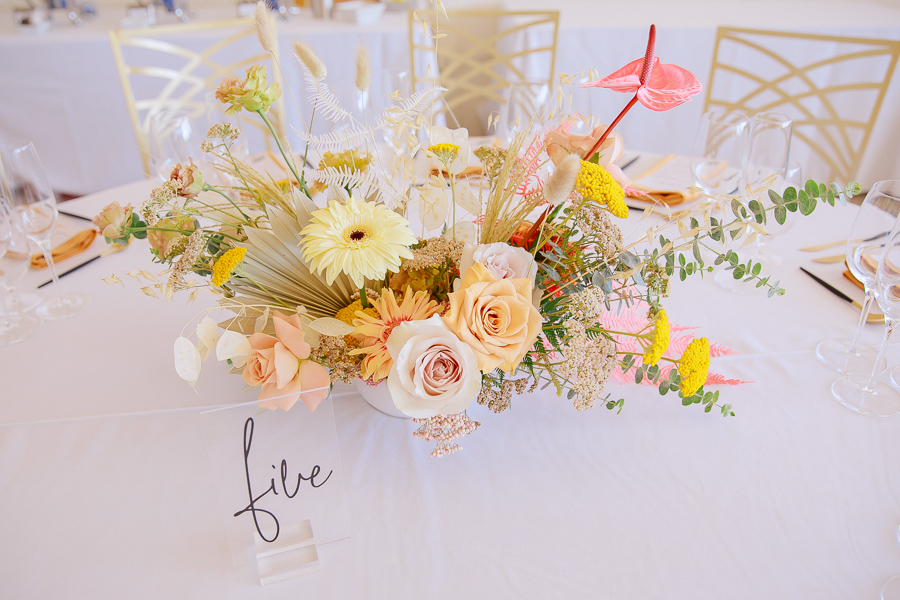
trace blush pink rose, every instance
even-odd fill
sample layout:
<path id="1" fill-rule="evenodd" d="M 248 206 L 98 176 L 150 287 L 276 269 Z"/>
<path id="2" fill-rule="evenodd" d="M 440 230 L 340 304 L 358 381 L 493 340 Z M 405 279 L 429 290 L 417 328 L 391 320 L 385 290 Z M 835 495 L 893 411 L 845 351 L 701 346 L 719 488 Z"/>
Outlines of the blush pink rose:
<path id="1" fill-rule="evenodd" d="M 287 317 L 276 310 L 273 320 L 276 336 L 258 333 L 249 336 L 251 352 L 241 376 L 248 385 L 262 387 L 258 404 L 270 410 L 281 409 L 287 411 L 300 399 L 311 412 L 329 394 L 330 378 L 326 369 L 308 358 L 312 348 L 305 342 L 300 316 Z"/>
<path id="2" fill-rule="evenodd" d="M 546 151 L 554 165 L 559 165 L 569 154 L 576 153 L 586 160 L 591 157 L 583 157 L 588 152 L 606 131 L 608 125 L 602 124 L 595 127 L 589 135 L 585 136 L 570 134 L 565 126 L 550 132 L 545 138 Z M 621 136 L 617 133 L 611 133 L 596 151 L 599 156 L 598 164 L 604 168 L 621 187 L 627 187 L 631 185 L 631 181 L 615 163 L 624 155 L 624 144 Z"/>

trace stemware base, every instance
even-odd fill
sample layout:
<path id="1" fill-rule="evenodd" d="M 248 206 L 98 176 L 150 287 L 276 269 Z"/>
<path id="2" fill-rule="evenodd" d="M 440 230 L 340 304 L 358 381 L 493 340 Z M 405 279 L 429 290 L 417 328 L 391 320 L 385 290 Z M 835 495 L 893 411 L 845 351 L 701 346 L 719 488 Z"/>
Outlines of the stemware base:
<path id="1" fill-rule="evenodd" d="M 826 339 L 818 344 L 815 351 L 817 358 L 825 365 L 843 374 L 867 374 L 871 372 L 877 355 L 877 350 L 870 346 L 858 344 L 854 345 L 850 339 Z M 886 365 L 883 361 L 878 372 L 884 371 Z"/>
<path id="2" fill-rule="evenodd" d="M 743 279 L 734 279 L 732 270 L 723 269 L 716 272 L 713 280 L 722 288 L 736 294 L 745 295 L 754 294 L 763 295 L 767 292 L 769 288 L 764 286 L 757 288 L 755 282 L 744 282 Z"/>
<path id="3" fill-rule="evenodd" d="M 833 397 L 841 404 L 852 411 L 868 416 L 883 417 L 891 416 L 900 413 L 900 392 L 884 383 L 876 382 L 871 391 L 864 390 L 865 381 L 851 376 L 845 376 L 836 380 L 832 385 L 831 389 Z"/>
<path id="4" fill-rule="evenodd" d="M 49 320 L 54 320 L 66 318 L 72 316 L 81 312 L 88 307 L 90 300 L 88 296 L 78 293 L 68 293 L 51 298 L 45 301 L 37 308 L 36 312 L 42 319 Z"/>
<path id="5" fill-rule="evenodd" d="M 900 600 L 900 575 L 893 577 L 885 582 L 881 588 L 880 597 L 881 600 Z"/>
<path id="6" fill-rule="evenodd" d="M 3 310 L 8 313 L 18 314 L 28 312 L 36 308 L 42 302 L 42 298 L 39 294 L 31 292 L 16 292 L 9 295 L 3 305 Z"/>
<path id="7" fill-rule="evenodd" d="M 0 346 L 8 346 L 23 341 L 40 328 L 41 324 L 41 320 L 33 316 L 23 315 L 17 315 L 4 318 L 0 317 Z"/>

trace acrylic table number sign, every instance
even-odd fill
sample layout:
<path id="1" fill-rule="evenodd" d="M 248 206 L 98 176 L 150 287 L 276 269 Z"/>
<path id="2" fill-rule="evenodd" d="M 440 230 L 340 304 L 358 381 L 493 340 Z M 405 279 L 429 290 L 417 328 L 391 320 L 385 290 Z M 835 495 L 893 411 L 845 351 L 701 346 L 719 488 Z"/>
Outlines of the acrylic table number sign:
<path id="1" fill-rule="evenodd" d="M 331 396 L 310 413 L 300 401 L 289 411 L 262 409 L 254 402 L 211 409 L 201 413 L 200 418 L 211 465 L 218 488 L 218 501 L 236 568 L 255 560 L 261 584 L 265 585 L 318 571 L 321 547 L 349 537 L 349 522 Z"/>

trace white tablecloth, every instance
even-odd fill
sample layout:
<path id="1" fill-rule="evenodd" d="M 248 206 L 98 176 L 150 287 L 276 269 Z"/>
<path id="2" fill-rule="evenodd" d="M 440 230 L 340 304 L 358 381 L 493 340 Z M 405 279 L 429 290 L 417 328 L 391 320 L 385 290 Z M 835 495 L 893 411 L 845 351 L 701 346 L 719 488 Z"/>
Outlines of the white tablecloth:
<path id="1" fill-rule="evenodd" d="M 717 287 L 709 277 L 676 285 L 666 308 L 672 323 L 700 327 L 694 332 L 737 353 L 712 360 L 713 371 L 752 383 L 719 389 L 738 416 L 726 419 L 660 396 L 654 387 L 608 385 L 608 392 L 628 398 L 620 416 L 599 406 L 579 415 L 568 401 L 543 392 L 514 399 L 512 410 L 498 416 L 477 405 L 469 413 L 483 424 L 453 457 L 430 459 L 428 445 L 413 438 L 411 423 L 379 414 L 353 393 L 337 395 L 334 405 L 351 515 L 352 538 L 321 548 L 322 572 L 262 588 L 252 568 L 234 569 L 215 500 L 215 484 L 194 407 L 246 400 L 240 381 L 207 361 L 196 393 L 173 373 L 172 341 L 201 308 L 180 298 L 167 306 L 142 294 L 127 271 L 153 268 L 144 243 L 103 258 L 62 279 L 65 287 L 91 295 L 91 308 L 79 317 L 50 323 L 25 343 L 0 349 L 0 533 L 0 596 L 7 598 L 450 598 L 639 598 L 820 599 L 875 598 L 882 581 L 900 572 L 896 533 L 900 518 L 900 418 L 872 419 L 852 413 L 831 400 L 829 387 L 835 375 L 816 360 L 811 349 L 826 336 L 850 334 L 858 312 L 818 287 L 796 268 L 811 258 L 795 248 L 842 238 L 856 209 L 820 207 L 772 247 L 787 258 L 779 277 L 788 291 L 783 298 L 735 295 Z M 111 200 L 140 202 L 152 184 L 141 182 L 68 203 L 65 207 L 87 215 Z M 638 232 L 644 227 L 633 212 L 624 229 Z M 100 281 L 112 272 L 118 274 L 126 288 Z M 866 338 L 877 341 L 880 327 L 867 325 Z"/>
<path id="2" fill-rule="evenodd" d="M 141 162 L 105 31 L 118 25 L 121 14 L 109 7 L 78 31 L 67 23 L 57 25 L 44 37 L 28 37 L 0 31 L 0 114 L 0 138 L 33 138 L 56 189 L 69 193 L 87 193 L 125 183 L 142 176 Z M 558 5 L 562 13 L 555 71 L 573 74 L 594 67 L 601 77 L 643 55 L 649 23 L 658 25 L 657 51 L 663 62 L 678 64 L 694 72 L 701 82 L 707 82 L 717 26 L 727 25 L 900 40 L 900 9 L 866 3 L 687 0 L 676 2 L 645 0 L 624 3 L 588 0 L 568 0 Z M 356 48 L 363 44 L 371 51 L 372 63 L 388 74 L 409 69 L 406 13 L 388 13 L 376 25 L 364 27 L 313 19 L 308 13 L 279 25 L 279 39 L 283 55 L 288 58 L 292 41 L 302 37 L 329 65 L 329 82 L 339 91 L 353 89 Z M 668 153 L 690 153 L 704 98 L 700 95 L 689 104 L 667 113 L 654 113 L 638 106 L 617 127 L 629 147 Z M 899 176 L 900 168 L 894 143 L 900 128 L 900 78 L 894 78 L 858 175 L 863 184 Z M 573 109 L 611 121 L 628 100 L 625 96 L 605 90 L 576 90 L 573 95 Z M 291 58 L 283 61 L 289 86 L 303 99 L 301 69 Z M 226 9 L 198 9 L 199 21 L 234 17 L 233 11 Z M 551 6 L 538 0 L 520 0 L 513 5 L 518 9 L 545 9 Z M 377 74 L 373 81 L 374 98 L 385 79 Z M 289 110 L 290 125 L 301 128 L 300 119 Z"/>

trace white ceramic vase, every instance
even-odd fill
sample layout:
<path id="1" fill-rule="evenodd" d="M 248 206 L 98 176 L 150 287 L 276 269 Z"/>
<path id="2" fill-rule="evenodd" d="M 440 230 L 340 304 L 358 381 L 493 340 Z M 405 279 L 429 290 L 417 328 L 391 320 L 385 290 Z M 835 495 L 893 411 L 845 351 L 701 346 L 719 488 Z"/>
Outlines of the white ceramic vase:
<path id="1" fill-rule="evenodd" d="M 409 417 L 403 413 L 395 406 L 388 386 L 385 380 L 381 381 L 377 386 L 370 386 L 358 378 L 354 383 L 356 389 L 366 402 L 379 411 L 387 415 L 394 417 L 408 419 Z"/>

